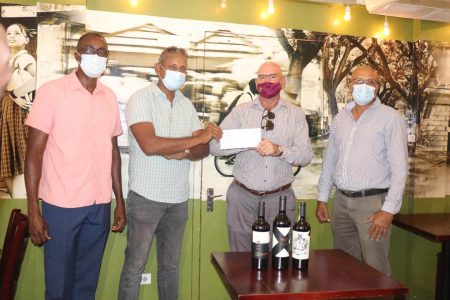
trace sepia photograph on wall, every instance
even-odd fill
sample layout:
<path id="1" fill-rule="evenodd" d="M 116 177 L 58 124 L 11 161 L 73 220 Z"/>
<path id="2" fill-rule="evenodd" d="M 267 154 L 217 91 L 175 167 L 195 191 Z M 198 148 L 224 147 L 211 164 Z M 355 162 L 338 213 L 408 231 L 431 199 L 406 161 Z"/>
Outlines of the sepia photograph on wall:
<path id="1" fill-rule="evenodd" d="M 272 60 L 279 64 L 287 80 L 281 97 L 302 108 L 306 115 L 315 156 L 311 164 L 295 175 L 293 187 L 299 199 L 317 199 L 317 184 L 330 127 L 334 117 L 352 99 L 348 87 L 352 70 L 365 63 L 377 70 L 380 76 L 380 101 L 396 109 L 404 118 L 408 134 L 408 149 L 410 153 L 410 174 L 406 191 L 406 196 L 418 198 L 443 197 L 450 194 L 448 153 L 449 149 L 450 83 L 450 43 L 420 41 L 412 42 L 308 31 L 300 29 L 281 28 L 125 14 L 85 10 L 82 6 L 60 5 L 40 3 L 34 8 L 35 17 L 10 17 L 11 13 L 2 13 L 9 5 L 3 4 L 0 22 L 7 28 L 14 23 L 26 25 L 31 40 L 24 48 L 35 61 L 35 86 L 64 75 L 78 67 L 74 57 L 77 39 L 86 31 L 97 31 L 103 34 L 109 45 L 110 54 L 107 70 L 100 81 L 115 91 L 121 112 L 121 119 L 124 133 L 119 139 L 122 161 L 122 174 L 125 195 L 127 190 L 128 136 L 124 113 L 125 105 L 132 94 L 158 78 L 153 68 L 162 50 L 169 46 L 184 47 L 189 55 L 186 83 L 181 91 L 192 101 L 201 120 L 219 123 L 225 116 L 230 107 L 252 99 L 256 96 L 249 93 L 248 83 L 255 75 L 258 68 L 265 60 Z M 214 187 L 215 193 L 224 195 L 232 177 L 233 157 L 215 158 L 210 156 L 192 167 L 192 198 L 205 198 L 206 187 Z M 25 199 L 22 170 L 14 166 L 16 160 L 3 158 L 15 156 L 3 146 L 4 119 L 8 116 L 3 108 L 11 94 L 8 89 L 2 99 L 2 156 L 0 169 L 18 170 L 2 179 L 2 196 Z M 22 7 L 25 12 L 32 7 Z"/>

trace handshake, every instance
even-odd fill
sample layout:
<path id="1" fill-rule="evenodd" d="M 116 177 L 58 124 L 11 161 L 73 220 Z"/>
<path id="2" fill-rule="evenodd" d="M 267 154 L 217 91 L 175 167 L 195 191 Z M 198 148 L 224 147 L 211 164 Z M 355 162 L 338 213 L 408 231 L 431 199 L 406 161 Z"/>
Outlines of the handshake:
<path id="1" fill-rule="evenodd" d="M 201 130 L 200 136 L 202 139 L 202 144 L 204 144 L 208 143 L 211 139 L 216 139 L 214 140 L 219 141 L 221 139 L 223 132 L 221 128 L 214 123 L 210 122 L 206 122 L 208 123 L 204 123 L 204 129 Z"/>

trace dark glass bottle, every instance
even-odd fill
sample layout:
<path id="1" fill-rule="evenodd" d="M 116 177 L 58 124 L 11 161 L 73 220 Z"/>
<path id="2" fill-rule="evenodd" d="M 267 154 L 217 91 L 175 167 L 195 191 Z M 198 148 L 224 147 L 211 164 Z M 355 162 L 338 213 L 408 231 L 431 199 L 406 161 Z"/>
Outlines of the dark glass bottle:
<path id="1" fill-rule="evenodd" d="M 262 270 L 267 269 L 268 261 L 270 238 L 270 225 L 266 222 L 265 217 L 265 202 L 260 201 L 258 205 L 258 217 L 252 226 L 252 268 L 258 270 Z"/>
<path id="2" fill-rule="evenodd" d="M 279 210 L 279 214 L 275 218 L 273 222 L 272 254 L 272 267 L 275 269 L 282 270 L 288 268 L 289 262 L 289 246 L 291 226 L 291 222 L 286 215 L 286 196 L 280 196 Z"/>
<path id="3" fill-rule="evenodd" d="M 310 225 L 306 220 L 306 203 L 301 201 L 299 208 L 299 217 L 298 221 L 294 224 L 293 228 L 292 239 L 292 253 L 293 269 L 301 269 L 303 270 L 308 268 L 309 257 L 310 243 L 310 233 L 311 229 Z"/>

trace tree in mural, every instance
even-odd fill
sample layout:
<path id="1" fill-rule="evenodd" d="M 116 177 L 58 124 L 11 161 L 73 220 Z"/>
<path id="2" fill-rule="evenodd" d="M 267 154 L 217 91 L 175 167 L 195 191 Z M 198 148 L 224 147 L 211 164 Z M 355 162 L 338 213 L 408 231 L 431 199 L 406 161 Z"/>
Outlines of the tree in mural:
<path id="1" fill-rule="evenodd" d="M 428 130 L 424 130 L 420 125 L 423 119 L 429 118 L 430 109 L 429 108 L 434 100 L 434 95 L 430 87 L 437 84 L 436 77 L 437 67 L 437 63 L 434 58 L 433 53 L 433 48 L 430 42 L 423 41 L 414 42 L 415 58 L 415 70 L 416 74 L 415 79 L 415 87 L 412 93 L 413 102 L 417 104 L 417 121 L 419 130 L 418 131 L 418 143 L 425 146 L 432 146 L 433 138 Z"/>
<path id="2" fill-rule="evenodd" d="M 350 36 L 335 35 L 331 35 L 326 38 L 323 49 L 323 74 L 324 78 L 323 83 L 324 90 L 327 96 L 329 112 L 333 116 L 337 114 L 337 98 L 336 94 L 338 86 L 347 78 L 355 67 L 361 64 L 368 64 L 379 72 L 381 79 L 379 97 L 382 102 L 398 109 L 405 109 L 411 106 L 412 100 L 410 93 L 413 73 L 412 70 L 412 60 L 414 48 L 412 43 L 396 41 L 379 41 L 374 38 L 366 38 Z M 347 93 L 343 97 L 350 97 Z"/>
<path id="3" fill-rule="evenodd" d="M 348 36 L 338 35 L 331 35 L 326 38 L 322 52 L 323 56 L 323 62 L 322 66 L 323 74 L 323 88 L 327 96 L 327 100 L 329 112 L 332 116 L 336 115 L 338 111 L 336 91 L 338 86 L 351 71 L 355 65 L 357 65 L 363 61 L 364 55 L 352 53 L 352 51 L 356 46 L 350 41 Z M 362 43 L 365 39 L 360 37 L 358 43 Z"/>
<path id="4" fill-rule="evenodd" d="M 315 58 L 317 58 L 319 53 L 328 34 L 324 33 L 282 28 L 276 30 L 276 34 L 280 41 L 280 43 L 288 55 L 290 62 L 289 68 L 287 76 L 287 81 L 285 91 L 295 96 L 300 95 L 301 93 L 301 84 L 303 69 Z"/>

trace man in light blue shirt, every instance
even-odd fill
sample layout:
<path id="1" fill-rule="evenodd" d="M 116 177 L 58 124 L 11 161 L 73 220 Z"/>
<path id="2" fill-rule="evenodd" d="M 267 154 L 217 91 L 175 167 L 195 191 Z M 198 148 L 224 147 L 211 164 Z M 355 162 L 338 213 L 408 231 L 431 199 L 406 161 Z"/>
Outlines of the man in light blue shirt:
<path id="1" fill-rule="evenodd" d="M 198 160 L 208 155 L 209 149 L 208 142 L 213 138 L 220 139 L 222 130 L 214 124 L 209 124 L 204 130 L 193 104 L 178 89 L 184 84 L 187 68 L 187 53 L 183 48 L 169 47 L 162 52 L 154 70 L 159 77 L 158 82 L 136 92 L 127 103 L 126 116 L 130 139 L 129 192 L 127 200 L 127 218 L 128 222 L 127 245 L 119 287 L 119 299 L 128 300 L 137 300 L 139 295 L 139 287 L 154 234 L 157 238 L 158 282 L 158 295 L 160 300 L 174 300 L 178 298 L 178 273 L 182 241 L 186 222 L 188 217 L 187 202 L 189 195 L 189 172 L 190 160 Z"/>
<path id="2" fill-rule="evenodd" d="M 332 224 L 334 247 L 345 251 L 384 273 L 390 274 L 388 256 L 392 217 L 400 210 L 408 171 L 407 136 L 403 119 L 396 110 L 381 103 L 376 95 L 379 88 L 379 80 L 377 72 L 369 66 L 362 66 L 354 71 L 351 77 L 350 88 L 354 101 L 347 104 L 346 108 L 337 115 L 333 122 L 328 143 L 323 162 L 323 167 L 318 186 L 318 198 L 316 216 L 320 223 L 330 222 L 327 207 L 327 200 L 334 184 L 337 188 L 333 209 Z"/>

